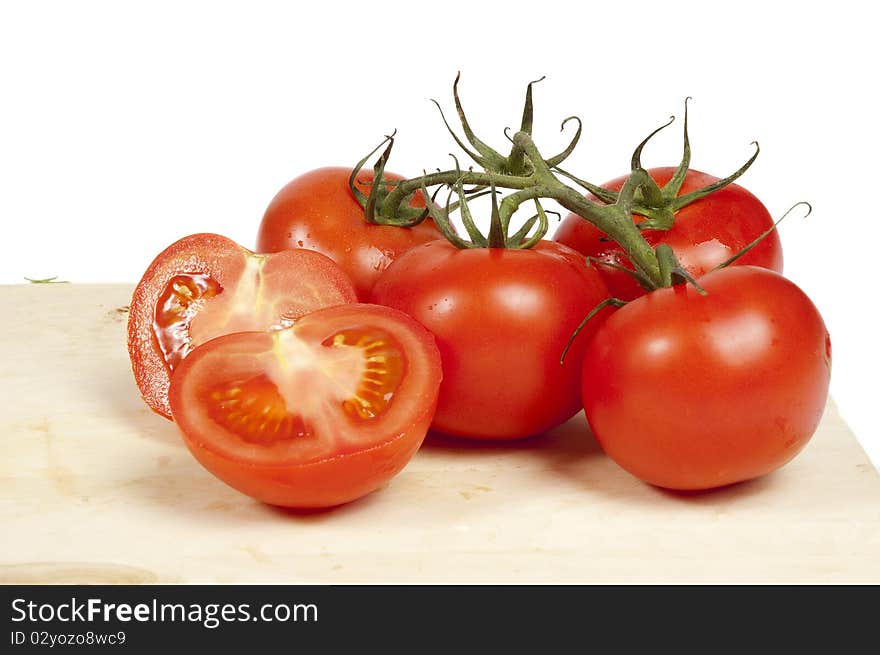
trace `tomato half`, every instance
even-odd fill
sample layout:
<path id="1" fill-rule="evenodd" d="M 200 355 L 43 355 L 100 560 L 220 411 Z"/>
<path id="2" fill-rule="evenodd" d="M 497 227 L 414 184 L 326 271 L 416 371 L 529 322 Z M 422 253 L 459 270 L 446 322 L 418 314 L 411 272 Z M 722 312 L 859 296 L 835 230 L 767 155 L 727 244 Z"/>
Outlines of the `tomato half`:
<path id="1" fill-rule="evenodd" d="M 435 409 L 441 376 L 440 359 L 433 337 L 421 326 L 403 313 L 382 306 L 350 304 L 317 311 L 300 319 L 290 328 L 275 331 L 238 333 L 216 338 L 200 346 L 179 366 L 171 382 L 170 399 L 173 415 L 192 454 L 212 473 L 237 490 L 269 504 L 305 508 L 326 507 L 351 501 L 373 491 L 402 469 L 422 443 Z"/>
<path id="2" fill-rule="evenodd" d="M 580 410 L 580 360 L 590 331 L 601 321 L 600 316 L 576 339 L 563 367 L 559 359 L 569 338 L 585 315 L 608 295 L 599 274 L 585 264 L 582 256 L 560 244 L 542 240 L 532 249 L 458 249 L 445 240 L 417 246 L 397 259 L 378 280 L 372 295 L 373 301 L 399 309 L 413 316 L 436 336 L 443 364 L 444 376 L 433 428 L 452 435 L 488 439 L 520 438 L 536 434 L 562 423 Z"/>
<path id="3" fill-rule="evenodd" d="M 612 459 L 640 479 L 662 487 L 685 490 L 712 488 L 758 477 L 783 466 L 805 446 L 816 428 L 824 410 L 830 378 L 831 356 L 830 339 L 822 318 L 810 299 L 794 284 L 772 270 L 741 265 L 718 270 L 698 279 L 708 295 L 702 296 L 689 284 L 654 291 L 617 310 L 596 332 L 586 350 L 583 362 L 583 399 L 587 418 L 597 440 Z"/>
<path id="4" fill-rule="evenodd" d="M 128 325 L 128 347 L 134 375 L 144 400 L 157 413 L 171 419 L 171 410 L 167 398 L 170 374 L 197 345 L 219 335 L 241 331 L 284 327 L 312 310 L 357 300 L 354 288 L 344 272 L 327 257 L 311 251 L 286 252 L 275 255 L 256 255 L 227 238 L 216 234 L 197 234 L 180 239 L 158 255 L 148 268 L 134 291 Z"/>
<path id="5" fill-rule="evenodd" d="M 667 231 L 645 230 L 642 235 L 653 246 L 663 243 L 670 245 L 684 268 L 695 278 L 705 274 L 740 251 L 773 225 L 773 219 L 760 200 L 743 187 L 733 183 L 676 211 L 674 225 Z M 584 254 L 606 262 L 633 268 L 624 251 L 589 222 L 575 214 L 569 214 L 557 228 L 553 239 Z M 773 231 L 733 265 L 757 265 L 779 272 L 783 269 L 782 247 L 777 233 Z M 630 300 L 646 293 L 629 274 L 607 266 L 597 265 L 612 295 L 623 300 Z M 683 195 L 718 182 L 717 178 L 690 168 L 678 195 Z M 664 186 L 676 170 L 672 167 L 651 168 L 648 172 L 658 185 Z M 626 179 L 625 175 L 602 185 L 608 189 L 619 191 Z M 645 218 L 634 214 L 633 219 L 640 224 Z"/>
<path id="6" fill-rule="evenodd" d="M 416 245 L 441 238 L 442 235 L 429 218 L 415 227 L 407 228 L 371 224 L 365 219 L 363 210 L 354 197 L 349 187 L 350 168 L 328 167 L 314 170 L 296 178 L 280 190 L 266 209 L 257 236 L 257 252 L 275 252 L 290 248 L 306 248 L 323 253 L 338 263 L 354 282 L 359 298 L 365 300 L 382 271 L 401 254 Z M 368 193 L 373 179 L 373 171 L 362 171 L 355 180 L 364 193 Z M 420 192 L 414 196 L 411 207 L 425 207 L 424 200 Z M 392 180 L 401 180 L 401 176 L 386 172 L 383 177 Z"/>

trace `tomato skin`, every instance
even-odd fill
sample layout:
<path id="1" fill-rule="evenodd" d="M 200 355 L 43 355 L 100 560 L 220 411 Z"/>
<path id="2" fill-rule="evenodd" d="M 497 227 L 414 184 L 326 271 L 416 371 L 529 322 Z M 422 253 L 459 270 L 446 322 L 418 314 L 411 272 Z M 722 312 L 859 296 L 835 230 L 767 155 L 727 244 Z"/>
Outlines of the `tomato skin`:
<path id="1" fill-rule="evenodd" d="M 375 282 L 386 267 L 404 252 L 417 245 L 443 237 L 430 218 L 411 228 L 404 228 L 371 224 L 364 218 L 364 212 L 352 194 L 348 184 L 351 168 L 337 167 L 325 167 L 308 172 L 294 179 L 280 190 L 270 203 L 264 214 L 257 236 L 257 252 L 275 252 L 290 248 L 304 248 L 317 251 L 331 258 L 347 273 L 354 283 L 359 298 L 366 301 Z M 360 189 L 367 195 L 373 176 L 372 171 L 362 171 L 356 179 Z M 420 191 L 414 198 L 411 207 L 425 207 Z M 384 177 L 391 180 L 402 180 L 401 176 L 385 171 Z"/>
<path id="2" fill-rule="evenodd" d="M 218 478 L 236 490 L 266 504 L 301 509 L 319 509 L 341 505 L 358 499 L 378 489 L 403 469 L 420 447 L 431 422 L 432 412 L 427 412 L 393 440 L 371 449 L 329 460 L 300 465 L 274 466 L 243 466 L 241 462 L 230 460 L 219 455 L 195 440 L 185 438 L 187 447 L 201 465 Z"/>
<path id="3" fill-rule="evenodd" d="M 254 254 L 226 237 L 208 232 L 182 237 L 156 256 L 135 288 L 130 307 L 127 344 L 134 376 L 144 400 L 151 410 L 168 419 L 172 417 L 168 397 L 171 370 L 164 358 L 154 328 L 156 309 L 163 291 L 174 277 L 181 274 L 202 274 L 225 289 L 232 289 L 245 272 L 247 262 Z M 332 305 L 355 302 L 356 296 L 352 284 L 343 271 L 325 256 L 309 251 L 303 251 L 296 254 L 273 255 L 266 259 L 265 269 L 272 270 L 273 280 L 290 273 L 292 278 L 287 286 L 293 299 L 301 304 L 296 314 Z M 250 329 L 270 327 L 271 320 L 256 326 L 251 317 L 242 317 Z M 226 331 L 234 331 L 237 327 L 232 323 Z M 192 321 L 198 321 L 198 313 Z"/>
<path id="4" fill-rule="evenodd" d="M 587 418 L 597 440 L 612 459 L 638 478 L 661 487 L 683 490 L 709 489 L 758 477 L 783 466 L 808 443 L 824 411 L 830 378 L 831 346 L 826 326 L 812 302 L 796 285 L 774 272 L 760 267 L 740 266 L 717 270 L 698 279 L 708 295 L 702 297 L 690 284 L 656 290 L 619 309 L 597 331 L 586 350 L 583 362 L 583 398 Z"/>
<path id="5" fill-rule="evenodd" d="M 653 247 L 661 243 L 670 245 L 682 265 L 695 277 L 703 275 L 741 250 L 773 225 L 773 219 L 762 203 L 745 188 L 733 183 L 676 211 L 674 226 L 667 231 L 647 230 L 642 234 Z M 585 219 L 572 213 L 565 218 L 555 232 L 554 239 L 588 256 L 633 268 L 624 251 L 616 243 L 605 240 L 604 234 Z M 781 273 L 783 269 L 782 249 L 778 234 L 774 230 L 734 264 L 764 267 Z M 596 265 L 613 296 L 625 300 L 636 298 L 646 293 L 631 276 L 607 266 Z M 717 178 L 690 168 L 678 195 L 682 195 L 717 182 Z M 674 167 L 659 167 L 647 171 L 661 187 L 667 183 L 675 171 Z M 621 176 L 601 186 L 612 190 L 619 191 L 628 176 Z M 640 224 L 645 218 L 634 214 L 633 219 Z"/>
<path id="6" fill-rule="evenodd" d="M 331 507 L 355 500 L 379 488 L 400 471 L 420 447 L 433 417 L 441 377 L 440 356 L 431 334 L 411 318 L 390 308 L 356 304 L 350 304 L 319 310 L 304 317 L 288 330 L 297 332 L 304 340 L 319 344 L 338 330 L 352 325 L 377 327 L 392 334 L 405 353 L 407 364 L 400 388 L 387 413 L 368 422 L 358 423 L 339 418 L 334 424 L 316 422 L 315 433 L 302 438 L 337 441 L 319 452 L 269 451 L 267 446 L 235 441 L 235 436 L 223 427 L 206 419 L 201 393 L 205 385 L 224 378 L 224 362 L 235 356 L 258 357 L 272 350 L 271 333 L 237 333 L 216 338 L 202 345 L 183 361 L 173 376 L 170 397 L 174 416 L 187 447 L 201 464 L 214 475 L 237 490 L 267 504 L 303 509 Z M 221 363 L 211 365 L 211 357 Z"/>
<path id="7" fill-rule="evenodd" d="M 562 367 L 558 361 L 568 339 L 584 316 L 608 295 L 599 275 L 575 252 L 559 244 L 544 240 L 529 250 L 489 249 L 457 249 L 446 241 L 436 241 L 412 249 L 393 263 L 378 281 L 372 293 L 373 302 L 397 308 L 413 316 L 435 335 L 443 364 L 444 379 L 432 428 L 448 434 L 481 439 L 512 439 L 538 434 L 563 422 L 581 409 L 579 380 L 582 351 L 590 334 L 604 314 L 577 338 Z"/>

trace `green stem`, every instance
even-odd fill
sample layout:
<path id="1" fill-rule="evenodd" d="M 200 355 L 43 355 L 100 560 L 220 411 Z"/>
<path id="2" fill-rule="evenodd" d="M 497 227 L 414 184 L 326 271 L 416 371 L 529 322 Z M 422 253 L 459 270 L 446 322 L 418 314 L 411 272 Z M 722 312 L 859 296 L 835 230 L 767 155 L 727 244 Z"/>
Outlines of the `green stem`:
<path id="1" fill-rule="evenodd" d="M 392 218 L 397 215 L 399 209 L 411 194 L 425 186 L 446 185 L 454 185 L 460 181 L 464 184 L 489 187 L 493 183 L 499 187 L 511 189 L 524 189 L 533 183 L 529 177 L 493 174 L 471 171 L 446 170 L 402 181 L 396 185 L 383 201 L 379 213 L 386 218 Z"/>
<path id="2" fill-rule="evenodd" d="M 499 205 L 493 200 L 493 231 L 486 240 L 490 247 L 499 247 L 501 234 L 508 248 L 507 238 L 511 217 L 523 202 L 529 200 L 552 199 L 590 222 L 616 242 L 626 251 L 638 277 L 647 281 L 651 288 L 669 286 L 669 271 L 662 271 L 658 257 L 632 219 L 636 193 L 646 188 L 651 181 L 646 171 L 640 168 L 632 173 L 612 204 L 605 205 L 591 202 L 579 191 L 562 183 L 538 150 L 530 134 L 520 130 L 512 138 L 514 152 L 522 153 L 531 170 L 527 175 L 502 174 L 494 171 L 477 172 L 472 170 L 462 171 L 459 166 L 454 170 L 440 171 L 397 183 L 376 208 L 383 221 L 393 221 L 399 214 L 404 203 L 420 188 L 426 194 L 428 186 L 444 185 L 461 190 L 463 186 L 513 189 L 513 193 L 504 198 Z M 439 217 L 445 236 L 458 247 L 480 247 L 481 243 L 466 242 L 452 234 L 447 211 L 429 207 L 429 211 L 436 224 Z M 543 237 L 544 231 L 539 229 L 537 238 L 529 240 L 529 244 Z M 539 215 L 544 225 L 546 216 L 540 208 Z"/>
<path id="3" fill-rule="evenodd" d="M 671 248 L 668 244 L 659 244 L 656 249 L 656 253 L 659 265 L 662 282 L 662 287 L 668 287 L 672 285 L 672 274 L 674 270 L 678 265 L 677 261 Z"/>
<path id="4" fill-rule="evenodd" d="M 644 185 L 645 171 L 637 172 L 630 176 L 620 193 L 614 205 L 599 205 L 588 200 L 580 193 L 559 181 L 548 166 L 529 135 L 519 131 L 512 140 L 524 150 L 534 166 L 534 176 L 538 182 L 536 186 L 523 189 L 509 196 L 501 204 L 511 199 L 511 205 L 533 197 L 548 197 L 554 199 L 564 207 L 589 221 L 615 241 L 625 250 L 635 269 L 657 287 L 664 286 L 657 257 L 632 219 L 633 196 L 636 189 Z"/>

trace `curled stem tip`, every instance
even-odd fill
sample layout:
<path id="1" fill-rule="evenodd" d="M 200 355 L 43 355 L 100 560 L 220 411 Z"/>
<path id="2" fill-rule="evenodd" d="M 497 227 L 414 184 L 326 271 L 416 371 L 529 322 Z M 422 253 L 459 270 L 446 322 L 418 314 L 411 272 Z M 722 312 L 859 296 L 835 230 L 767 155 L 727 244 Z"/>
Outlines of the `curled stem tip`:
<path id="1" fill-rule="evenodd" d="M 458 72 L 453 85 L 453 95 L 456 108 L 462 128 L 468 141 L 481 156 L 482 162 L 476 159 L 477 163 L 485 167 L 489 167 L 500 168 L 505 158 L 478 138 L 472 129 L 468 121 L 460 100 L 457 87 L 460 80 L 460 72 Z"/>
<path id="2" fill-rule="evenodd" d="M 734 255 L 718 265 L 712 270 L 716 270 L 727 267 L 735 262 L 756 246 L 777 228 L 780 223 L 794 211 L 797 207 L 802 206 L 806 209 L 804 216 L 805 219 L 812 213 L 812 205 L 806 201 L 800 201 L 792 206 L 764 232 Z"/>
<path id="3" fill-rule="evenodd" d="M 676 211 L 687 205 L 708 195 L 732 183 L 746 172 L 754 162 L 760 153 L 760 147 L 758 141 L 754 141 L 749 144 L 755 146 L 755 151 L 749 159 L 738 169 L 730 175 L 712 184 L 687 194 L 672 199 L 671 206 L 672 211 Z"/>
<path id="4" fill-rule="evenodd" d="M 634 170 L 642 167 L 640 158 L 643 149 L 650 139 L 654 137 L 659 132 L 672 124 L 676 118 L 672 115 L 667 122 L 654 130 L 638 145 L 633 153 L 631 161 L 631 168 Z"/>
<path id="5" fill-rule="evenodd" d="M 677 196 L 682 186 L 688 171 L 691 159 L 691 151 L 689 139 L 688 124 L 688 101 L 693 99 L 689 96 L 684 100 L 683 133 L 683 144 L 682 157 L 678 166 L 669 181 L 663 189 L 663 193 L 666 198 L 673 198 Z"/>
<path id="6" fill-rule="evenodd" d="M 459 161 L 456 155 L 452 152 L 448 153 L 450 157 L 454 160 L 456 173 L 460 176 L 461 176 L 461 169 Z"/>
<path id="7" fill-rule="evenodd" d="M 546 164 L 550 168 L 556 167 L 566 159 L 573 151 L 579 141 L 582 133 L 583 125 L 581 119 L 577 116 L 571 116 L 562 121 L 560 131 L 564 131 L 567 124 L 572 120 L 577 121 L 577 129 L 572 139 L 566 148 L 558 154 L 546 160 Z"/>
<path id="8" fill-rule="evenodd" d="M 563 365 L 566 356 L 576 338 L 587 324 L 591 320 L 603 309 L 608 306 L 623 307 L 628 302 L 617 298 L 607 298 L 595 306 L 585 317 L 579 324 L 574 331 L 567 342 L 560 357 L 560 365 Z"/>
<path id="9" fill-rule="evenodd" d="M 357 178 L 367 161 L 386 144 L 389 144 L 382 156 L 386 158 L 390 156 L 390 152 L 393 145 L 395 135 L 397 130 L 395 129 L 391 135 L 386 135 L 383 140 L 355 165 L 349 177 L 349 187 L 358 202 L 362 208 L 366 208 L 368 201 L 368 196 L 361 191 L 357 186 Z"/>
<path id="10" fill-rule="evenodd" d="M 560 132 L 564 131 L 566 125 L 569 121 L 574 120 L 578 121 L 579 126 L 582 126 L 582 120 L 577 116 L 573 115 L 566 118 L 561 122 Z"/>
<path id="11" fill-rule="evenodd" d="M 441 118 L 447 130 L 460 148 L 472 159 L 479 165 L 484 166 L 485 162 L 481 156 L 469 149 L 467 145 L 462 141 L 451 127 L 446 118 L 442 108 L 437 100 L 431 99 L 437 108 L 441 116 Z"/>
<path id="12" fill-rule="evenodd" d="M 533 121 L 533 112 L 532 89 L 533 85 L 544 80 L 546 76 L 541 77 L 528 83 L 527 88 L 522 117 L 520 131 L 530 134 L 532 133 Z"/>

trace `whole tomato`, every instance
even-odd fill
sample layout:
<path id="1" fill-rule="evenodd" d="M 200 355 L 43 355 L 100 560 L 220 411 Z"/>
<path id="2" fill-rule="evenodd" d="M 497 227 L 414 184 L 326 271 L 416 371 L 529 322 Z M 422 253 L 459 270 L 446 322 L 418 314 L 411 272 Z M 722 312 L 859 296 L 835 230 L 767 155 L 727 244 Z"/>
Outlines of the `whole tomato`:
<path id="1" fill-rule="evenodd" d="M 597 329 L 584 354 L 582 386 L 585 412 L 594 435 L 610 457 L 635 476 L 656 486 L 684 490 L 706 489 L 755 478 L 781 467 L 802 449 L 815 431 L 825 406 L 831 369 L 831 344 L 825 325 L 813 302 L 795 285 L 774 271 L 754 266 L 734 266 L 709 273 L 697 280 L 706 292 L 705 296 L 689 285 L 654 290 L 618 310 Z"/>
<path id="2" fill-rule="evenodd" d="M 433 429 L 453 435 L 486 439 L 520 438 L 540 433 L 565 421 L 582 408 L 579 388 L 581 355 L 589 337 L 588 329 L 577 337 L 563 365 L 559 365 L 562 351 L 579 322 L 598 303 L 607 297 L 607 290 L 598 273 L 586 264 L 581 256 L 563 245 L 542 240 L 530 249 L 484 248 L 459 249 L 444 240 L 418 246 L 401 255 L 382 275 L 373 290 L 371 301 L 405 311 L 434 333 L 441 355 L 443 375 Z M 595 330 L 598 320 L 589 327 Z"/>
<path id="3" fill-rule="evenodd" d="M 291 248 L 304 248 L 317 251 L 333 259 L 353 280 L 359 299 L 365 300 L 382 271 L 401 254 L 414 246 L 443 237 L 430 218 L 411 228 L 371 224 L 365 219 L 364 211 L 353 195 L 349 186 L 350 168 L 327 167 L 314 170 L 297 177 L 280 190 L 266 209 L 258 232 L 256 248 L 258 252 L 275 252 Z M 362 171 L 355 181 L 364 193 L 369 193 L 373 171 Z M 424 207 L 424 198 L 417 192 L 410 204 L 414 207 Z M 386 171 L 383 178 L 400 181 L 401 176 Z"/>
<path id="4" fill-rule="evenodd" d="M 701 276 L 737 253 L 774 225 L 773 220 L 761 201 L 743 187 L 732 183 L 678 210 L 672 227 L 668 230 L 644 230 L 644 237 L 653 246 L 663 243 L 671 246 L 681 264 L 694 277 Z M 609 239 L 596 227 L 576 214 L 569 214 L 557 228 L 553 239 L 588 256 L 630 268 L 631 264 L 622 248 Z M 783 259 L 781 244 L 777 234 L 774 230 L 737 261 L 735 265 L 756 265 L 782 273 Z M 612 295 L 626 301 L 646 293 L 630 275 L 611 267 L 597 265 Z M 689 168 L 678 196 L 718 183 L 718 178 Z M 661 188 L 669 181 L 675 171 L 672 166 L 647 170 Z M 624 175 L 601 186 L 618 192 L 626 179 Z M 640 224 L 645 218 L 634 214 L 633 219 Z"/>

